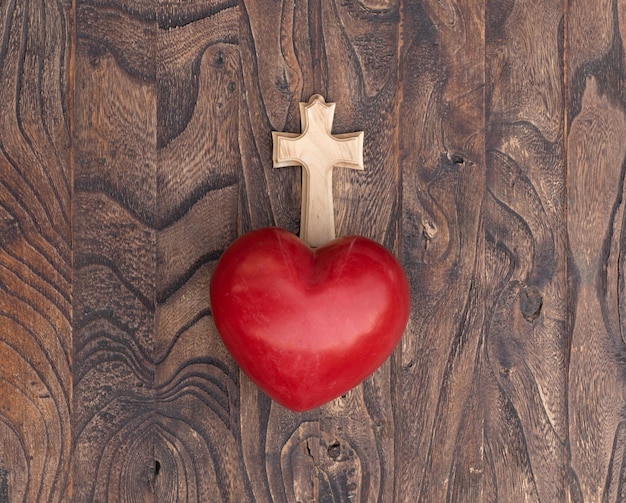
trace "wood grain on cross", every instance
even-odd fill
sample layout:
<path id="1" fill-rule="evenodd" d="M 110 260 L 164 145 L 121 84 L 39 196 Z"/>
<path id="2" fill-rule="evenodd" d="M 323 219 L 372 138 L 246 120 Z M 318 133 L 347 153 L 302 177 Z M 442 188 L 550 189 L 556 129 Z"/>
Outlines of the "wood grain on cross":
<path id="1" fill-rule="evenodd" d="M 334 166 L 363 170 L 363 131 L 359 132 L 335 135 L 331 134 L 335 103 L 327 103 L 321 95 L 313 95 L 308 104 L 300 103 L 302 134 L 272 132 L 274 146 L 273 155 L 273 164 L 275 168 L 299 165 L 303 167 L 302 178 L 302 204 L 300 237 L 312 247 L 318 247 L 335 238 L 332 190 L 332 170 Z"/>

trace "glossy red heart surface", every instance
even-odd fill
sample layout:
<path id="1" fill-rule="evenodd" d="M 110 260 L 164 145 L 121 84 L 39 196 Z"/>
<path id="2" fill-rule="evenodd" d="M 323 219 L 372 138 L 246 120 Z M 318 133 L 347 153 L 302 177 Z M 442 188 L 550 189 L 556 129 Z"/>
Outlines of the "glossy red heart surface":
<path id="1" fill-rule="evenodd" d="M 391 353 L 401 338 L 409 317 L 410 299 L 408 282 L 402 268 L 393 255 L 376 242 L 360 236 L 341 237 L 313 250 L 291 232 L 276 228 L 265 228 L 243 235 L 225 251 L 216 265 L 210 284 L 211 309 L 215 325 L 227 348 L 244 372 L 270 397 L 287 408 L 298 411 L 311 409 L 338 397 L 357 385 L 377 369 Z"/>

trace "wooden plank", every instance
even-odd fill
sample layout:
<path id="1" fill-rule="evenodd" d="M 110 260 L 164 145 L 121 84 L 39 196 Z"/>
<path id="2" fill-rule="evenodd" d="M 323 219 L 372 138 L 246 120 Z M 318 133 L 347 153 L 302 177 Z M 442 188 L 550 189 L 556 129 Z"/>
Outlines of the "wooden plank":
<path id="1" fill-rule="evenodd" d="M 238 47 L 239 9 L 236 2 L 202 1 L 184 3 L 161 1 L 158 10 L 157 68 L 157 121 L 158 125 L 157 188 L 158 225 L 157 246 L 157 292 L 155 354 L 155 394 L 156 404 L 154 446 L 155 463 L 159 463 L 160 470 L 156 480 L 155 501 L 214 501 L 233 502 L 254 501 L 251 485 L 243 463 L 239 409 L 239 371 L 220 339 L 211 318 L 209 284 L 214 264 L 225 248 L 237 237 L 238 229 L 241 165 L 238 146 L 238 117 L 240 93 L 240 64 Z"/>
<path id="2" fill-rule="evenodd" d="M 290 170 L 272 170 L 271 131 L 299 132 L 300 122 L 298 103 L 317 93 L 337 104 L 333 133 L 344 133 L 365 129 L 365 173 L 334 173 L 335 218 L 337 235 L 356 233 L 368 236 L 395 250 L 397 239 L 397 220 L 398 202 L 395 124 L 397 84 L 398 2 L 298 2 L 293 3 L 243 2 L 240 35 L 243 88 L 240 113 L 239 136 L 245 184 L 240 232 L 275 224 L 297 233 L 300 213 L 300 175 Z M 295 414 L 269 402 L 246 378 L 242 378 L 241 417 L 244 458 L 256 501 L 351 501 L 392 500 L 394 469 L 394 423 L 391 400 L 391 366 L 389 362 L 362 386 L 328 405 L 307 413 Z"/>
<path id="3" fill-rule="evenodd" d="M 70 167 L 68 99 L 69 91 L 70 6 L 68 2 L 42 2 L 36 3 L 0 2 L 0 55 L 0 398 L 0 501 L 66 501 L 70 490 L 69 471 L 71 448 L 70 416 L 72 389 L 71 368 L 71 306 Z"/>
<path id="4" fill-rule="evenodd" d="M 545 2 L 488 2 L 486 31 L 487 111 L 486 143 L 487 195 L 484 203 L 486 240 L 487 316 L 484 329 L 483 390 L 485 405 L 485 474 L 491 479 L 486 496 L 501 501 L 567 501 L 571 496 L 565 473 L 568 440 L 566 396 L 567 379 L 566 314 L 567 300 L 563 126 L 563 2 L 556 0 Z"/>
<path id="5" fill-rule="evenodd" d="M 76 8 L 74 177 L 73 226 L 74 252 L 74 408 L 72 417 L 74 442 L 73 501 L 147 501 L 154 498 L 158 468 L 153 457 L 155 423 L 153 398 L 155 332 L 157 188 L 156 165 L 156 83 L 155 78 L 156 14 L 153 6 L 137 2 L 78 2 Z"/>
<path id="6" fill-rule="evenodd" d="M 482 501 L 486 482 L 483 453 L 484 422 L 482 412 L 480 361 L 484 312 L 485 281 L 483 268 L 484 238 L 482 208 L 485 189 L 484 134 L 484 5 L 479 1 L 406 1 L 403 5 L 400 79 L 402 94 L 398 132 L 402 195 L 402 258 L 411 285 L 413 311 L 408 331 L 403 340 L 400 372 L 398 376 L 396 443 L 398 463 L 394 501 Z"/>
<path id="7" fill-rule="evenodd" d="M 397 142 L 398 76 L 397 54 L 399 41 L 400 0 L 359 2 L 320 2 L 317 59 L 327 63 L 326 76 L 322 67 L 321 82 L 314 82 L 339 108 L 335 116 L 335 128 L 337 132 L 364 130 L 364 171 L 340 170 L 334 174 L 336 232 L 338 236 L 354 234 L 363 235 L 384 245 L 397 256 L 399 249 L 399 175 Z M 392 399 L 397 365 L 397 353 L 360 386 L 321 409 L 320 426 L 320 449 L 317 460 L 320 471 L 320 501 L 392 501 L 396 454 L 394 441 L 396 433 Z M 314 70 L 319 65 L 313 60 Z"/>
<path id="8" fill-rule="evenodd" d="M 568 2 L 566 41 L 568 60 L 566 79 L 568 92 L 565 108 L 567 115 L 567 189 L 570 285 L 569 304 L 570 358 L 568 404 L 570 434 L 572 483 L 576 489 L 577 501 L 623 501 L 626 496 L 626 421 L 624 417 L 626 390 L 624 303 L 623 251 L 625 220 L 624 207 L 624 181 L 626 170 L 626 99 L 624 95 L 624 48 L 626 29 L 626 4 L 622 2 L 593 2 L 581 0 Z"/>

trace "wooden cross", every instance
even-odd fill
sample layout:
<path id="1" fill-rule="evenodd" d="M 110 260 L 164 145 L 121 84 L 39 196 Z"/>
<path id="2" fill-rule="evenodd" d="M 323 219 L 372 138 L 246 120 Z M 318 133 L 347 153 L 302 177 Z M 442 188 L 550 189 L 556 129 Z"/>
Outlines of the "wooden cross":
<path id="1" fill-rule="evenodd" d="M 308 104 L 300 102 L 301 124 L 302 134 L 272 132 L 273 140 L 273 164 L 275 168 L 299 165 L 303 167 L 302 178 L 301 237 L 310 247 L 318 247 L 333 239 L 335 235 L 332 188 L 332 170 L 334 166 L 363 170 L 363 131 L 359 132 L 335 135 L 331 134 L 335 103 L 327 103 L 321 95 L 313 95 Z"/>

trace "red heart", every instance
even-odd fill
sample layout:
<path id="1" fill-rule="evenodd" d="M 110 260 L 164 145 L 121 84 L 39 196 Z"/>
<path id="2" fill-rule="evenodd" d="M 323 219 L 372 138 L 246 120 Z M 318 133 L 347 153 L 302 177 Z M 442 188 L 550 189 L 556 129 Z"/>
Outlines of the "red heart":
<path id="1" fill-rule="evenodd" d="M 298 411 L 310 409 L 336 398 L 358 384 L 378 368 L 391 353 L 401 337 L 409 316 L 409 286 L 401 266 L 385 248 L 367 238 L 355 236 L 339 238 L 313 251 L 293 234 L 279 228 L 264 228 L 245 235 L 234 242 L 224 253 L 216 266 L 211 280 L 210 291 L 213 319 L 226 346 L 245 373 L 273 399 L 288 408 Z"/>

